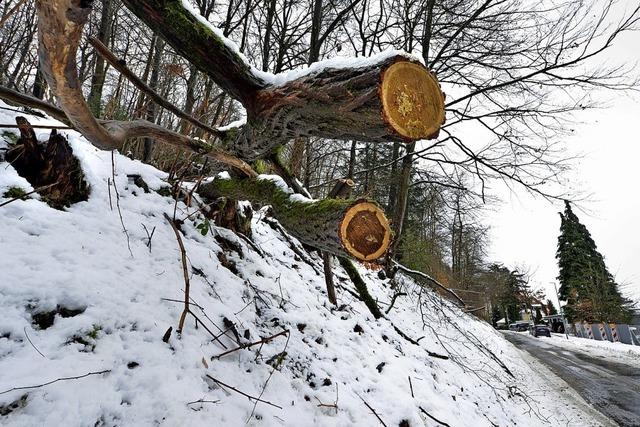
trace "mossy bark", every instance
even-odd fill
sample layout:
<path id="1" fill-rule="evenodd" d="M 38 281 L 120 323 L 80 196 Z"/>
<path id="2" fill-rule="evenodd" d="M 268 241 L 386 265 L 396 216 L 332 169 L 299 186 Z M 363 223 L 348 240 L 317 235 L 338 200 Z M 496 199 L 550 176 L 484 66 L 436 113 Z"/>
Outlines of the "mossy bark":
<path id="1" fill-rule="evenodd" d="M 222 37 L 218 36 L 209 26 L 201 22 L 184 7 L 181 0 L 123 0 L 124 5 L 156 32 L 160 34 L 179 54 L 186 58 L 201 71 L 208 75 L 226 92 L 243 103 L 252 92 L 267 86 L 268 84 L 251 73 L 251 68 L 237 53 L 226 45 Z"/>
<path id="2" fill-rule="evenodd" d="M 303 201 L 289 194 L 272 181 L 265 179 L 223 179 L 217 178 L 210 182 L 200 186 L 199 194 L 209 199 L 224 197 L 239 200 L 248 200 L 255 203 L 272 206 L 274 215 L 287 231 L 304 243 L 321 250 L 341 256 L 359 256 L 346 248 L 345 243 L 349 236 L 341 235 L 341 226 L 347 213 L 361 204 L 370 202 L 359 200 L 347 200 L 329 199 L 310 201 Z"/>
<path id="3" fill-rule="evenodd" d="M 357 269 L 351 260 L 343 257 L 339 257 L 340 264 L 346 272 L 355 286 L 360 297 L 371 313 L 376 319 L 383 317 L 378 305 L 369 292 L 366 284 L 360 275 Z"/>

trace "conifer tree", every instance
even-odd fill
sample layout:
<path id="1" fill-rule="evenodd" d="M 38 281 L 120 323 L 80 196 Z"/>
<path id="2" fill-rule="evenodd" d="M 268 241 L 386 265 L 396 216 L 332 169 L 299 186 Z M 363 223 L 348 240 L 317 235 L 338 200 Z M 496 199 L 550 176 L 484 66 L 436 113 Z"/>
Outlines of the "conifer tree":
<path id="1" fill-rule="evenodd" d="M 572 210 L 569 202 L 565 200 L 565 212 L 560 214 L 561 220 L 560 232 L 556 256 L 559 268 L 560 298 L 568 303 L 564 307 L 568 321 L 611 322 L 623 323 L 629 320 L 631 313 L 631 302 L 621 295 L 618 285 L 606 267 L 604 258 L 598 250 L 588 230 L 579 220 Z"/>
<path id="2" fill-rule="evenodd" d="M 546 310 L 548 315 L 553 315 L 557 314 L 557 310 L 553 303 L 550 299 L 547 299 L 545 306 L 546 306 Z"/>

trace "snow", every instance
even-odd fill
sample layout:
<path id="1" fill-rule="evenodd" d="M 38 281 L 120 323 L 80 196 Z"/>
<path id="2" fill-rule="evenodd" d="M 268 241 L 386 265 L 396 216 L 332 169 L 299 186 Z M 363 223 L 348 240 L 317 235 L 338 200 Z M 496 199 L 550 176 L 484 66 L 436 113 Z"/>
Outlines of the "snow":
<path id="1" fill-rule="evenodd" d="M 266 180 L 271 182 L 275 184 L 277 188 L 284 192 L 285 194 L 289 194 L 289 199 L 295 202 L 302 203 L 311 203 L 315 201 L 314 199 L 310 198 L 294 192 L 286 183 L 283 178 L 278 175 L 262 174 L 258 175 L 256 179 L 261 180 Z"/>
<path id="2" fill-rule="evenodd" d="M 360 68 L 371 66 L 393 57 L 401 56 L 413 61 L 422 62 L 421 58 L 403 51 L 389 48 L 376 54 L 366 57 L 339 56 L 316 62 L 306 67 L 302 67 L 276 74 L 272 74 L 264 79 L 271 84 L 277 86 L 281 86 L 289 82 L 311 74 L 318 73 L 324 70 L 329 69 Z"/>
<path id="3" fill-rule="evenodd" d="M 246 124 L 247 119 L 246 118 L 246 112 L 245 115 L 239 119 L 229 123 L 229 124 L 222 126 L 218 126 L 217 130 L 222 132 L 227 131 L 234 128 L 238 128 Z"/>
<path id="4" fill-rule="evenodd" d="M 162 213 L 173 216 L 175 201 L 153 191 L 146 193 L 127 179 L 127 174 L 138 173 L 153 190 L 167 185 L 167 174 L 116 153 L 115 177 L 125 234 L 114 201 L 110 208 L 111 153 L 97 150 L 75 132 L 64 130 L 92 188 L 89 199 L 60 212 L 37 200 L 14 201 L 0 209 L 0 413 L 14 403 L 16 407 L 0 417 L 0 424 L 15 426 L 60 425 L 190 425 L 321 426 L 379 425 L 363 400 L 391 427 L 406 419 L 411 426 L 436 426 L 419 408 L 451 426 L 599 425 L 577 406 L 569 403 L 520 357 L 520 353 L 497 332 L 402 275 L 394 286 L 363 266 L 358 269 L 384 311 L 397 290 L 406 292 L 384 319 L 374 320 L 363 303 L 352 295 L 355 289 L 337 263 L 333 266 L 340 308 L 334 308 L 327 302 L 321 257 L 312 252 L 309 263 L 298 258 L 286 239 L 264 221 L 265 210 L 255 212 L 252 221 L 254 246 L 228 230 L 212 226 L 206 237 L 195 227 L 204 220 L 193 212 L 197 209 L 178 202 L 176 211 L 189 264 L 192 309 L 202 324 L 189 315 L 181 336 L 174 331 L 183 308 L 184 282 L 176 235 Z M 5 189 L 12 185 L 32 189 L 7 162 L 0 163 L 0 204 Z M 284 331 L 290 332 L 262 345 L 211 358 L 238 346 Z M 208 375 L 243 392 L 280 405 L 282 409 L 253 401 L 208 379 Z M 34 322 L 34 314 L 61 310 L 50 327 L 40 328 Z M 109 372 L 18 390 L 12 388 L 41 385 L 64 377 L 77 377 L 105 370 Z M 0 109 L 0 122 L 12 123 L 15 115 Z M 224 317 L 233 322 L 240 338 L 225 329 Z M 416 346 L 399 335 L 394 326 L 420 343 Z M 150 249 L 143 225 L 154 231 Z M 24 114 L 33 123 L 53 122 Z M 169 327 L 174 329 L 166 344 L 162 339 Z M 204 327 L 221 336 L 215 341 Z M 47 131 L 37 131 L 40 140 L 46 139 Z M 498 359 L 511 371 L 513 378 L 501 366 Z M 73 315 L 61 309 L 81 311 Z M 430 356 L 429 351 L 449 359 Z M 127 233 L 132 254 L 127 248 Z"/>

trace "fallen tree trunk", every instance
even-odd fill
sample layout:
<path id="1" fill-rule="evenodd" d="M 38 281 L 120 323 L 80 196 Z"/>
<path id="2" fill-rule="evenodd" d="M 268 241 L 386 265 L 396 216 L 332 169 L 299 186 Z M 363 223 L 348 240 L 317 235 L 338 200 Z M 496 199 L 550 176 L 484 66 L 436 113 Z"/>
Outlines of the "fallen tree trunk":
<path id="1" fill-rule="evenodd" d="M 306 199 L 298 195 L 293 195 L 281 184 L 264 177 L 258 177 L 258 179 L 226 179 L 218 178 L 200 186 L 199 193 L 204 197 L 211 199 L 226 197 L 239 200 L 249 200 L 253 202 L 272 206 L 275 218 L 293 235 L 304 243 L 324 251 L 341 256 L 349 255 L 364 261 L 370 261 L 382 257 L 389 246 L 391 234 L 388 222 L 381 208 L 373 202 L 366 200 L 342 200 L 334 199 L 314 200 Z"/>
<path id="2" fill-rule="evenodd" d="M 337 65 L 318 66 L 300 77 L 275 76 L 255 70 L 228 40 L 202 18 L 194 15 L 181 0 L 123 0 L 124 4 L 144 22 L 157 32 L 178 52 L 211 78 L 225 91 L 242 103 L 247 111 L 247 124 L 232 130 L 222 139 L 229 151 L 246 160 L 251 160 L 270 154 L 275 148 L 293 138 L 314 136 L 335 139 L 375 142 L 401 141 L 406 142 L 435 137 L 444 119 L 444 98 L 436 78 L 420 63 L 400 54 Z"/>

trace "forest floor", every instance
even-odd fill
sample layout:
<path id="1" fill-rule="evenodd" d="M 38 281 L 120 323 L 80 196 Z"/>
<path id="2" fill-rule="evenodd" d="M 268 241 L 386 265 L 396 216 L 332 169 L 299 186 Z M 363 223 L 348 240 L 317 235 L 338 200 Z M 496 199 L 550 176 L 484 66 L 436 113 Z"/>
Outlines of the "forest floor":
<path id="1" fill-rule="evenodd" d="M 567 390 L 558 389 L 542 374 L 535 371 L 502 335 L 402 274 L 393 281 L 379 278 L 377 272 L 359 265 L 360 273 L 387 316 L 375 320 L 336 261 L 334 266 L 338 295 L 337 308 L 327 302 L 321 257 L 264 221 L 266 210 L 253 212 L 251 243 L 226 229 L 212 226 L 202 235 L 204 219 L 193 208 L 166 196 L 167 174 L 118 154 L 97 150 L 75 132 L 64 131 L 92 189 L 89 199 L 62 210 L 52 209 L 35 195 L 0 206 L 0 424 L 16 426 L 57 425 L 82 426 L 145 425 L 378 426 L 602 426 Z M 164 214 L 183 220 L 181 231 L 187 258 L 191 308 L 182 333 L 175 332 L 183 307 L 185 283 L 178 241 Z M 8 163 L 0 161 L 0 204 L 10 199 L 5 193 L 15 187 L 28 192 L 33 188 Z M 16 115 L 25 115 L 32 124 L 51 124 L 51 120 L 13 111 L 0 101 L 0 123 L 14 123 Z M 0 150 L 17 139 L 12 131 L 0 132 Z M 126 175 L 138 174 L 150 188 L 148 193 Z M 49 132 L 37 129 L 38 139 L 46 140 Z M 390 307 L 394 294 L 405 293 Z"/>

